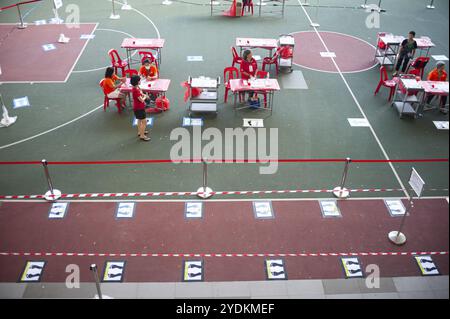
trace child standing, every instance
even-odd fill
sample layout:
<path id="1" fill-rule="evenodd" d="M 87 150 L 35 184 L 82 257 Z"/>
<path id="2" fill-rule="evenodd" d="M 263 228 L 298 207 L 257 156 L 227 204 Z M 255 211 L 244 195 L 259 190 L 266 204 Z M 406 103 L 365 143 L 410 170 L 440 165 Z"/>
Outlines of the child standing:
<path id="1" fill-rule="evenodd" d="M 147 136 L 148 132 L 146 129 L 147 124 L 145 106 L 146 106 L 145 100 L 149 99 L 148 95 L 144 94 L 141 90 L 139 86 L 140 82 L 140 76 L 135 75 L 131 78 L 130 82 L 133 87 L 132 89 L 133 103 L 133 108 L 134 114 L 138 122 L 137 126 L 138 130 L 138 135 L 141 141 L 149 141 L 152 139 Z"/>

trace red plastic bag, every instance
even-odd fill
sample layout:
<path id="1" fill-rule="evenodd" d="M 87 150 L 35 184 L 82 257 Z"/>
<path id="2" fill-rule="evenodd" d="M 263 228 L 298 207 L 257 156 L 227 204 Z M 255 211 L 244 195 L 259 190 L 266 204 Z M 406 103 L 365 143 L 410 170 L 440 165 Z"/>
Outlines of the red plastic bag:
<path id="1" fill-rule="evenodd" d="M 287 46 L 282 48 L 280 54 L 281 58 L 285 59 L 289 59 L 293 57 L 293 51 L 292 47 L 289 47 Z"/>
<path id="2" fill-rule="evenodd" d="M 385 50 L 386 48 L 386 44 L 381 40 L 379 40 L 378 45 L 378 46 L 381 50 Z"/>
<path id="3" fill-rule="evenodd" d="M 164 97 L 158 97 L 155 102 L 156 104 L 156 108 L 161 109 L 159 110 L 165 111 L 169 110 L 170 106 L 170 102 L 168 98 Z"/>
<path id="4" fill-rule="evenodd" d="M 192 91 L 190 85 L 187 81 L 181 83 L 181 86 L 185 88 L 186 90 L 184 96 L 184 102 L 187 102 L 190 96 L 195 97 L 199 96 L 201 94 L 202 90 L 197 88 L 193 88 Z"/>

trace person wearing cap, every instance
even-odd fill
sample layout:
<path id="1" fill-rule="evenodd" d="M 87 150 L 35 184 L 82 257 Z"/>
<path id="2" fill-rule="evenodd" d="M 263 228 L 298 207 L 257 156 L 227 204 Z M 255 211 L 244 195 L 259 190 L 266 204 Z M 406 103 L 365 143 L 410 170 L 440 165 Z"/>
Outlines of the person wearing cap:
<path id="1" fill-rule="evenodd" d="M 402 73 L 405 73 L 411 59 L 414 58 L 416 50 L 418 47 L 417 43 L 414 39 L 416 35 L 416 31 L 410 31 L 408 35 L 408 38 L 404 40 L 401 44 L 401 45 L 398 56 L 398 62 L 397 62 L 393 76 L 397 76 L 400 69 L 401 68 L 402 69 Z"/>
<path id="2" fill-rule="evenodd" d="M 146 102 L 149 98 L 148 95 L 144 94 L 141 90 L 139 86 L 141 79 L 139 75 L 135 75 L 131 78 L 130 82 L 133 88 L 132 87 L 133 104 L 133 108 L 134 114 L 138 122 L 137 125 L 138 133 L 138 137 L 143 141 L 149 141 L 152 139 L 146 135 L 149 133 L 146 129 L 147 123 L 145 106 L 146 108 Z"/>
<path id="3" fill-rule="evenodd" d="M 159 77 L 159 73 L 157 68 L 154 62 L 152 64 L 150 60 L 151 59 L 145 59 L 139 71 L 139 75 L 149 81 L 157 79 Z"/>
<path id="4" fill-rule="evenodd" d="M 439 82 L 443 82 L 447 81 L 448 76 L 446 71 L 445 70 L 445 66 L 446 68 L 445 62 L 441 61 L 440 61 L 436 63 L 436 68 L 431 71 L 428 75 L 427 80 L 430 81 Z M 445 107 L 447 100 L 447 96 L 441 96 L 441 112 L 445 113 L 449 112 L 445 109 Z M 433 95 L 429 95 L 427 99 L 427 104 L 431 103 L 434 97 Z"/>

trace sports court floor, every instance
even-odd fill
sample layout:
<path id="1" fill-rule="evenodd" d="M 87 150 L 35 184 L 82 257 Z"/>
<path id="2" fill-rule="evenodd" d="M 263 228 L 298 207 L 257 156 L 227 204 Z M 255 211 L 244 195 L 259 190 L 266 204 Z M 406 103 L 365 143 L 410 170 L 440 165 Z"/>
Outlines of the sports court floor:
<path id="1" fill-rule="evenodd" d="M 111 20 L 111 0 L 78 0 L 81 22 L 79 30 L 57 25 L 35 25 L 36 21 L 53 19 L 52 1 L 41 1 L 25 6 L 22 13 L 29 26 L 24 31 L 16 28 L 18 17 L 15 9 L 0 12 L 0 92 L 11 116 L 18 116 L 17 123 L 0 131 L 0 283 L 18 282 L 27 261 L 40 260 L 47 262 L 40 281 L 50 283 L 65 282 L 65 265 L 72 263 L 81 265 L 81 282 L 92 282 L 89 264 L 96 263 L 102 273 L 104 263 L 110 260 L 127 261 L 123 282 L 180 282 L 184 260 L 204 261 L 203 281 L 265 281 L 264 261 L 268 258 L 284 260 L 289 280 L 345 278 L 339 258 L 352 253 L 365 265 L 380 265 L 382 277 L 421 276 L 414 258 L 417 253 L 431 255 L 441 275 L 448 275 L 448 143 L 448 130 L 437 130 L 434 121 L 448 121 L 448 116 L 436 111 L 426 112 L 421 119 L 401 118 L 387 100 L 387 90 L 373 96 L 380 77 L 379 67 L 374 61 L 377 32 L 384 31 L 406 36 L 412 29 L 436 43 L 429 55 L 449 55 L 449 2 L 444 0 L 435 1 L 436 10 L 426 10 L 426 0 L 385 0 L 381 6 L 387 11 L 380 14 L 380 28 L 368 28 L 365 23 L 369 13 L 362 9 L 360 0 L 309 0 L 307 6 L 296 0 L 287 0 L 284 18 L 258 15 L 239 18 L 211 16 L 209 1 L 176 1 L 166 6 L 155 0 L 130 0 L 132 10 L 122 12 L 120 0 L 115 5 L 121 19 Z M 197 200 L 195 195 L 182 193 L 195 191 L 202 185 L 202 165 L 198 163 L 173 164 L 166 161 L 175 142 L 170 140 L 170 131 L 182 125 L 182 118 L 188 116 L 181 83 L 191 76 L 223 77 L 223 69 L 232 62 L 230 48 L 238 37 L 277 38 L 282 34 L 293 34 L 296 40 L 294 73 L 278 75 L 282 90 L 276 93 L 272 117 L 255 110 L 235 112 L 231 103 L 223 104 L 223 85 L 220 90 L 220 102 L 218 116 L 204 115 L 204 129 L 214 127 L 220 129 L 242 127 L 243 118 L 264 118 L 265 128 L 278 128 L 279 169 L 275 175 L 259 175 L 259 163 L 213 163 L 208 166 L 208 186 L 218 193 L 204 203 L 203 219 L 187 220 L 183 215 L 185 201 Z M 159 76 L 172 80 L 169 91 L 170 111 L 156 115 L 150 133 L 152 141 L 144 144 L 137 138 L 131 109 L 119 114 L 114 106 L 103 112 L 103 94 L 98 85 L 110 63 L 107 51 L 115 47 L 124 58 L 126 52 L 119 47 L 125 37 L 165 39 Z M 404 228 L 409 241 L 399 248 L 388 241 L 387 233 L 398 228 L 401 218 L 390 216 L 382 199 L 400 198 L 408 207 L 407 195 L 414 195 L 408 183 L 413 166 L 426 183 L 423 198 L 416 201 Z M 332 189 L 340 184 L 345 158 L 352 158 L 346 185 L 352 192 L 349 200 L 337 201 L 342 217 L 328 219 L 322 217 L 318 200 L 333 199 Z M 66 216 L 55 220 L 47 218 L 51 204 L 39 197 L 48 190 L 41 159 L 48 160 L 54 186 L 65 194 L 62 202 L 70 202 Z M 272 200 L 275 218 L 259 220 L 253 215 L 252 200 Z M 136 205 L 133 218 L 126 220 L 115 218 L 114 212 L 119 201 L 134 201 Z M 28 97 L 31 106 L 13 109 L 13 99 Z M 347 119 L 368 119 L 369 127 L 352 127 Z M 72 40 L 67 44 L 56 43 L 61 30 Z M 110 163 L 106 161 L 136 161 L 163 160 L 159 163 Z M 190 62 L 187 56 L 202 56 L 204 61 Z M 335 59 L 320 57 L 327 51 L 336 53 Z M 45 51 L 41 46 L 54 43 L 55 50 Z M 13 5 L 16 0 L 3 0 L 1 6 Z M 60 15 L 64 20 L 70 14 L 60 8 Z M 79 39 L 86 34 L 96 35 L 90 39 Z M 430 60 L 429 72 L 436 61 Z M 321 25 L 313 29 L 311 22 Z"/>

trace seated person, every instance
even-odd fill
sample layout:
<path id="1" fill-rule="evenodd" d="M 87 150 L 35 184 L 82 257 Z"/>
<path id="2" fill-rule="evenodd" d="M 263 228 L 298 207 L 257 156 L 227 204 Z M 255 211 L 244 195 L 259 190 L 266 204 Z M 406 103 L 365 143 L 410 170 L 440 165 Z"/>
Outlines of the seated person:
<path id="1" fill-rule="evenodd" d="M 154 80 L 158 78 L 159 77 L 159 73 L 157 68 L 154 62 L 153 63 L 149 60 L 151 59 L 145 59 L 139 71 L 139 75 L 143 78 L 144 78 L 148 81 Z"/>
<path id="2" fill-rule="evenodd" d="M 115 73 L 115 71 L 113 67 L 108 67 L 105 73 L 105 77 L 103 81 L 103 90 L 105 94 L 108 98 L 112 99 L 116 99 L 120 98 L 124 103 L 125 100 L 125 94 L 121 93 L 120 90 L 120 86 L 124 83 L 126 82 L 126 78 L 119 78 Z"/>
<path id="3" fill-rule="evenodd" d="M 148 58 L 143 61 L 143 65 L 141 67 L 139 71 L 139 75 L 140 75 L 142 79 L 146 79 L 148 81 L 154 80 L 158 78 L 159 77 L 159 73 L 157 68 L 154 62 L 151 62 Z M 152 94 L 150 94 L 150 103 L 154 103 L 156 99 L 156 95 Z"/>
<path id="4" fill-rule="evenodd" d="M 429 74 L 427 78 L 428 81 L 443 82 L 447 81 L 447 73 L 445 70 L 445 62 L 441 61 L 440 61 L 438 62 L 437 63 L 436 68 L 432 70 Z M 447 100 L 447 96 L 441 96 L 441 112 L 445 113 L 449 112 L 445 109 L 445 107 Z M 433 95 L 429 95 L 427 99 L 427 104 L 431 103 L 434 97 Z"/>
<path id="5" fill-rule="evenodd" d="M 254 79 L 256 75 L 257 71 L 257 63 L 255 59 L 253 58 L 252 53 L 250 50 L 245 50 L 243 54 L 243 60 L 240 66 L 241 78 L 244 80 Z M 257 98 L 257 94 L 254 92 L 249 92 L 249 101 L 255 101 L 259 98 Z"/>

